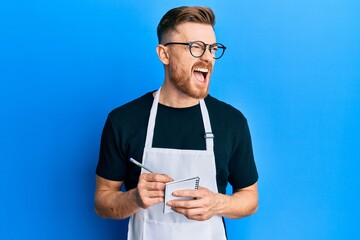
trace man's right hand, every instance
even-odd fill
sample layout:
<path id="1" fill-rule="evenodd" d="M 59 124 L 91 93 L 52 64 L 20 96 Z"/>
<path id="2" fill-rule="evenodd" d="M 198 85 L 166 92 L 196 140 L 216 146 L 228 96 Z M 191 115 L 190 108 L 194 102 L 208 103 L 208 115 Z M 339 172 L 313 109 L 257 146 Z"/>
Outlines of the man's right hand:
<path id="1" fill-rule="evenodd" d="M 150 207 L 154 204 L 163 202 L 164 200 L 164 195 L 165 183 L 173 181 L 170 177 L 165 174 L 154 174 L 144 173 L 140 175 L 139 180 L 135 194 L 136 194 L 136 198 L 137 204 L 140 207 L 145 209 Z"/>

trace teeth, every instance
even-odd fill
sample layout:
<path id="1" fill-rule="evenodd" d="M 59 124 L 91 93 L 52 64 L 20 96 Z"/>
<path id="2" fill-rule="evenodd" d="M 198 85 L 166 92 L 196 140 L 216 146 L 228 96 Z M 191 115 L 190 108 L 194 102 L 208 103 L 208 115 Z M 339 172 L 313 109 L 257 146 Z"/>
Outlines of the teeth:
<path id="1" fill-rule="evenodd" d="M 208 71 L 208 69 L 204 68 L 196 68 L 195 71 L 204 72 L 202 73 L 207 73 Z"/>

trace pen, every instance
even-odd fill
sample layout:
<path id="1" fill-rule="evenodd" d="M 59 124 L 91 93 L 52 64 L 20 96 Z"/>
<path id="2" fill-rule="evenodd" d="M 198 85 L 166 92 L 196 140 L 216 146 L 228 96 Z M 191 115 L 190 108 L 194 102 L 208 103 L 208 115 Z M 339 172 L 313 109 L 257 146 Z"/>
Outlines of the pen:
<path id="1" fill-rule="evenodd" d="M 136 159 L 130 158 L 130 161 L 136 165 L 142 168 L 151 173 L 155 173 L 154 172 L 150 170 L 142 164 L 135 160 Z"/>

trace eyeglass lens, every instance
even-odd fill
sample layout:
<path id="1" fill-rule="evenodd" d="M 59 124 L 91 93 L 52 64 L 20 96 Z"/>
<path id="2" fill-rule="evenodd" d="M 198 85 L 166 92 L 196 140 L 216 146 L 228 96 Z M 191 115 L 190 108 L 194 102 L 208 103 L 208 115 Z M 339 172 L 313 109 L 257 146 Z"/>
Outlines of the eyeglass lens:
<path id="1" fill-rule="evenodd" d="M 223 47 L 218 45 L 219 44 L 213 44 L 209 45 L 209 47 L 204 43 L 200 41 L 196 41 L 191 44 L 190 47 L 191 54 L 195 57 L 200 57 L 204 54 L 207 49 L 209 49 L 215 59 L 219 58 L 223 55 L 224 49 Z"/>

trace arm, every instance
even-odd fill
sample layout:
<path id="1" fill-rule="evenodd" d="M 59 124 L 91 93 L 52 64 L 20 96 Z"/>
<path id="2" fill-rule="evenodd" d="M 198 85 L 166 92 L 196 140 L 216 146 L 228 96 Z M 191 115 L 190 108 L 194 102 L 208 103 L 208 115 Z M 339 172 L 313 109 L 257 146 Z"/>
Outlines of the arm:
<path id="1" fill-rule="evenodd" d="M 147 208 L 153 205 L 153 204 L 163 202 L 164 191 L 165 183 L 173 180 L 166 175 L 160 174 L 147 174 L 145 173 L 140 175 L 138 187 L 125 192 L 120 191 L 121 186 L 123 185 L 123 181 L 114 181 L 108 180 L 97 175 L 96 178 L 95 203 L 95 212 L 101 217 L 117 219 L 124 219 L 134 214 L 141 208 Z"/>
<path id="2" fill-rule="evenodd" d="M 215 215 L 223 216 L 229 218 L 240 218 L 251 215 L 257 211 L 258 203 L 258 196 L 257 183 L 253 184 L 253 185 L 237 190 L 231 195 L 226 195 L 218 193 L 214 193 L 205 188 L 200 188 L 197 190 L 186 190 L 173 192 L 175 196 L 191 197 L 196 198 L 195 200 L 181 201 L 177 200 L 167 202 L 175 211 L 183 214 L 190 219 L 199 220 L 206 220 Z"/>

